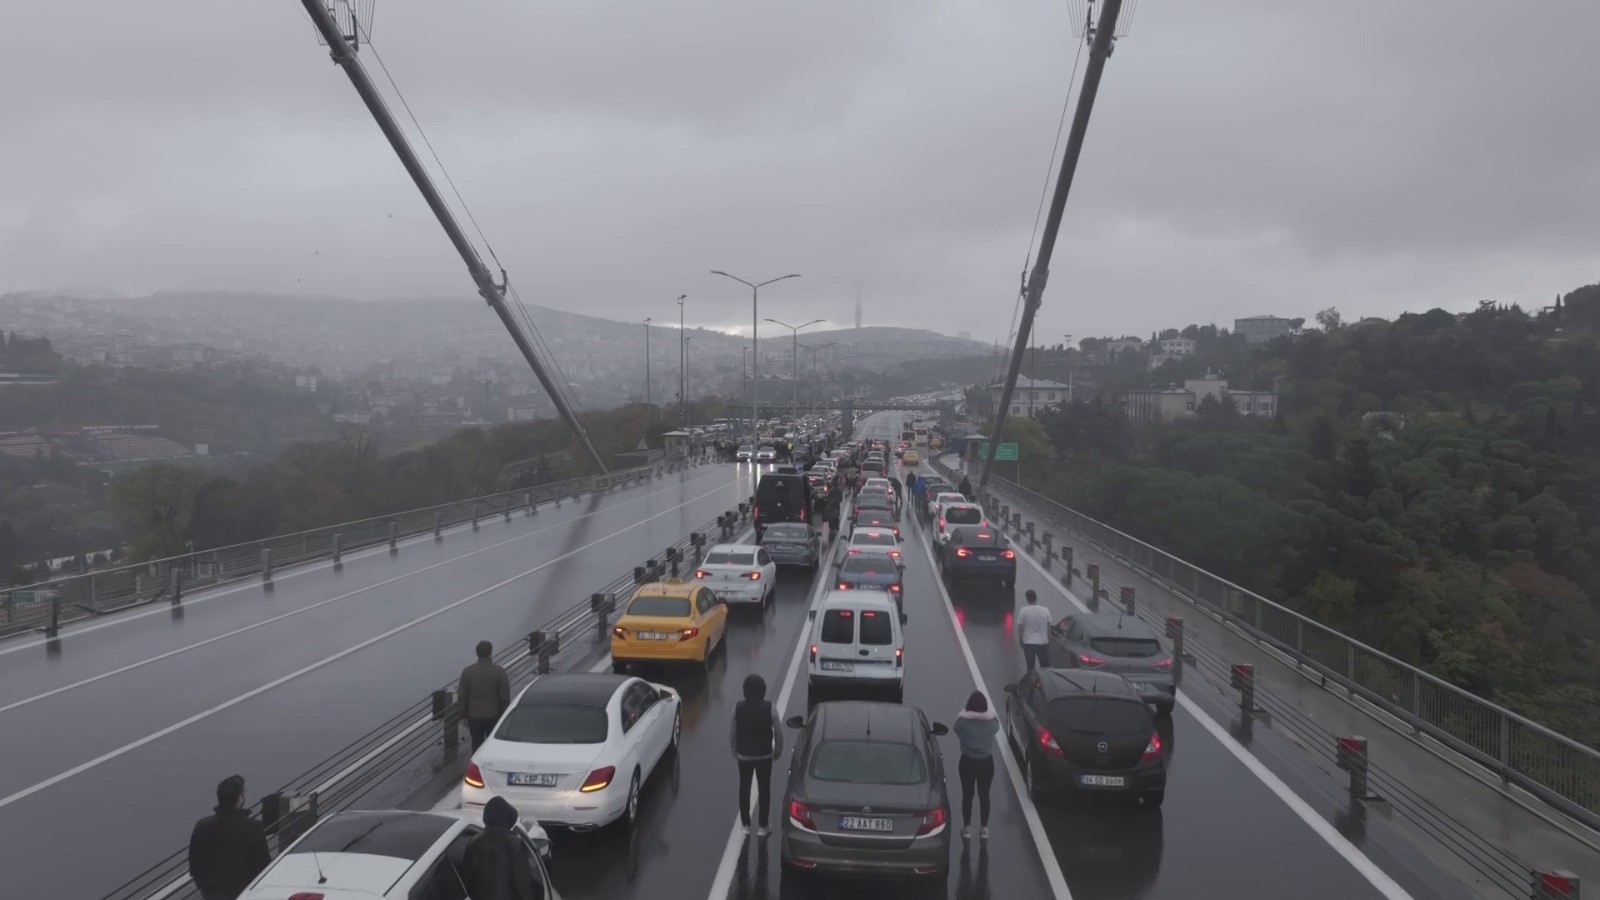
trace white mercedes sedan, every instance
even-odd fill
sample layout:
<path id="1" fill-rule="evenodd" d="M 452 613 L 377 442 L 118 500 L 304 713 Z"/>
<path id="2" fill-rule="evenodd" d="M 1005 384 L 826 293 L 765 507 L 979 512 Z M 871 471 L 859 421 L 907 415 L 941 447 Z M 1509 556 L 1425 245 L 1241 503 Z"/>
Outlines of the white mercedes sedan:
<path id="1" fill-rule="evenodd" d="M 612 674 L 586 673 L 542 676 L 524 688 L 472 758 L 465 772 L 462 800 L 465 808 L 481 810 L 492 796 L 502 796 L 521 812 L 545 825 L 587 832 L 617 821 L 630 828 L 637 819 L 641 787 L 665 756 L 677 747 L 681 729 L 680 697 L 675 690 L 634 677 Z"/>

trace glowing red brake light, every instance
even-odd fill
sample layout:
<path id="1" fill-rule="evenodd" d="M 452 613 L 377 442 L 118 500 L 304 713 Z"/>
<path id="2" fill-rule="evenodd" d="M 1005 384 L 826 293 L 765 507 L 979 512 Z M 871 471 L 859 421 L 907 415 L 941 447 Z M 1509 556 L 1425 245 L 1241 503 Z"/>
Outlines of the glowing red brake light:
<path id="1" fill-rule="evenodd" d="M 1153 663 L 1154 668 L 1163 671 L 1170 671 L 1173 666 L 1173 659 L 1170 657 L 1158 660 Z"/>
<path id="2" fill-rule="evenodd" d="M 749 580 L 754 581 L 759 581 L 761 577 L 761 573 L 759 570 L 748 573 Z"/>
<path id="3" fill-rule="evenodd" d="M 889 588 L 890 592 L 895 593 L 900 593 L 903 587 L 899 584 L 892 584 Z"/>
<path id="4" fill-rule="evenodd" d="M 1001 552 L 1004 559 L 1015 559 L 1015 552 L 1008 549 Z"/>
<path id="5" fill-rule="evenodd" d="M 844 590 L 850 589 L 850 585 L 843 581 L 839 581 L 837 589 Z"/>
<path id="6" fill-rule="evenodd" d="M 944 808 L 937 808 L 927 812 L 922 819 L 917 832 L 918 837 L 927 835 L 943 827 L 946 823 L 946 814 Z"/>
<path id="7" fill-rule="evenodd" d="M 1088 668 L 1097 668 L 1105 664 L 1105 659 L 1088 654 L 1079 654 L 1079 665 Z"/>
<path id="8" fill-rule="evenodd" d="M 817 659 L 818 651 L 818 645 L 812 645 L 810 651 L 810 661 L 814 663 Z"/>
<path id="9" fill-rule="evenodd" d="M 1153 732 L 1141 758 L 1143 762 L 1160 757 L 1162 752 L 1162 743 L 1158 733 Z"/>
<path id="10" fill-rule="evenodd" d="M 991 537 L 991 533 L 980 533 L 976 536 L 980 539 L 988 539 Z"/>
<path id="11" fill-rule="evenodd" d="M 903 667 L 903 648 L 896 647 L 896 663 L 897 667 Z"/>
<path id="12" fill-rule="evenodd" d="M 703 579 L 707 578 L 709 573 L 705 570 L 701 569 L 696 569 L 694 577 L 697 579 L 703 580 Z"/>
<path id="13" fill-rule="evenodd" d="M 469 786 L 476 788 L 483 788 L 485 784 L 480 768 L 476 763 L 469 762 L 464 775 L 464 782 Z"/>
<path id="14" fill-rule="evenodd" d="M 946 529 L 946 522 L 942 517 L 939 523 L 938 528 L 939 532 L 944 532 Z"/>
<path id="15" fill-rule="evenodd" d="M 956 554 L 959 557 L 967 557 L 971 555 L 970 551 L 964 547 L 957 549 Z"/>
<path id="16" fill-rule="evenodd" d="M 626 639 L 626 634 L 624 628 L 621 626 L 615 626 L 612 631 L 613 636 L 619 639 Z"/>
<path id="17" fill-rule="evenodd" d="M 604 789 L 610 784 L 615 774 L 615 767 L 608 766 L 592 770 L 580 788 L 581 792 L 592 792 Z"/>
<path id="18" fill-rule="evenodd" d="M 789 806 L 788 815 L 797 825 L 811 831 L 816 831 L 816 826 L 811 816 L 812 810 L 808 805 L 797 800 L 792 800 Z"/>
<path id="19" fill-rule="evenodd" d="M 288 900 L 325 900 L 325 894 L 317 892 L 298 892 L 289 896 Z"/>
<path id="20" fill-rule="evenodd" d="M 1041 748 L 1045 752 L 1056 757 L 1064 757 L 1064 753 L 1054 738 L 1048 730 L 1040 725 L 1038 733 L 1038 741 Z"/>
<path id="21" fill-rule="evenodd" d="M 696 637 L 699 633 L 698 628 L 692 627 L 680 630 L 680 641 L 686 641 Z"/>

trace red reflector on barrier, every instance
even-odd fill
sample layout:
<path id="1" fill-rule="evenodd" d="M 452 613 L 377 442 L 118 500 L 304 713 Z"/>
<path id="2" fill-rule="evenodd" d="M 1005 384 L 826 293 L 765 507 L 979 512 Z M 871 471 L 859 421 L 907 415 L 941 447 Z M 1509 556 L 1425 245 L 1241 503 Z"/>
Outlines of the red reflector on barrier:
<path id="1" fill-rule="evenodd" d="M 1578 898 L 1579 879 L 1571 873 L 1565 871 L 1553 873 L 1540 873 L 1537 877 L 1537 885 L 1545 896 L 1556 898 Z"/>

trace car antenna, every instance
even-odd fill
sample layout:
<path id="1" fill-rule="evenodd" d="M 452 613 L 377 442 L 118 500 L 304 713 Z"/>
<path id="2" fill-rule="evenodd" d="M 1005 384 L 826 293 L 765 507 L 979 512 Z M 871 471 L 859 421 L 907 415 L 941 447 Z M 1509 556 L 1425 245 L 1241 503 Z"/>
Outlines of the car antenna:
<path id="1" fill-rule="evenodd" d="M 317 852 L 314 848 L 312 851 L 313 860 L 319 877 L 317 885 L 327 884 L 327 879 L 320 866 L 320 860 Z"/>

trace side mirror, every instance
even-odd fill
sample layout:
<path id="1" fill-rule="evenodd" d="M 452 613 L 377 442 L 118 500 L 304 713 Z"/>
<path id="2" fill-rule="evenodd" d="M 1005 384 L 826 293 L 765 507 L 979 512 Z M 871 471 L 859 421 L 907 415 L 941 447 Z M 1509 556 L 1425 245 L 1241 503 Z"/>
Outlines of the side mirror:
<path id="1" fill-rule="evenodd" d="M 899 614 L 899 620 L 901 625 L 905 625 L 908 621 L 908 616 L 903 610 Z"/>
<path id="2" fill-rule="evenodd" d="M 665 701 L 673 699 L 673 693 L 670 689 L 663 688 L 658 693 L 660 699 Z"/>
<path id="3" fill-rule="evenodd" d="M 1016 683 L 1010 683 L 1003 686 L 1003 692 L 1010 694 L 1015 694 L 1017 691 L 1017 687 Z"/>
<path id="4" fill-rule="evenodd" d="M 802 728 L 805 723 L 804 717 L 797 715 L 789 717 L 785 721 L 785 725 L 791 728 Z"/>
<path id="5" fill-rule="evenodd" d="M 949 732 L 948 727 L 942 723 L 936 723 L 931 724 L 931 733 L 936 736 L 946 736 Z"/>
<path id="6" fill-rule="evenodd" d="M 533 839 L 532 844 L 541 858 L 547 862 L 551 860 L 552 855 L 551 842 L 547 839 Z"/>
<path id="7" fill-rule="evenodd" d="M 808 611 L 807 618 L 813 621 L 816 617 L 816 609 L 812 609 Z"/>

